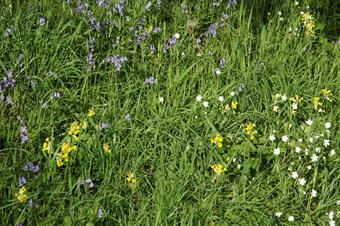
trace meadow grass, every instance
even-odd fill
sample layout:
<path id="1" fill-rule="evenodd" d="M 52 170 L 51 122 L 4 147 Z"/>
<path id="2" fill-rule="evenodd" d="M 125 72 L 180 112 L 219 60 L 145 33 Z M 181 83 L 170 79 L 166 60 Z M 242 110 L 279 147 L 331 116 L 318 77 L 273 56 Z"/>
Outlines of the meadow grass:
<path id="1" fill-rule="evenodd" d="M 339 98 L 339 44 L 327 36 L 317 10 L 307 2 L 275 1 L 238 2 L 234 1 L 152 1 L 150 8 L 146 1 L 104 1 L 88 1 L 87 5 L 79 1 L 6 1 L 0 4 L 0 66 L 2 74 L 0 84 L 0 174 L 0 225 L 266 225 L 334 225 L 339 215 Z M 303 21 L 301 11 L 308 12 L 312 19 Z M 308 24 L 315 34 L 308 36 Z"/>

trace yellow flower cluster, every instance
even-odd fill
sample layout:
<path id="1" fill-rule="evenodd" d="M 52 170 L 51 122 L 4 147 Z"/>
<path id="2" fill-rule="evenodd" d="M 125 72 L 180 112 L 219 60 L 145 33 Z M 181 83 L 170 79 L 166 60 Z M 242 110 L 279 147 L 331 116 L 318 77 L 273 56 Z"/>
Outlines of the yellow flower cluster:
<path id="1" fill-rule="evenodd" d="M 79 139 L 80 131 L 83 125 L 81 125 L 83 124 L 77 121 L 76 121 L 72 123 L 68 132 L 68 135 L 73 137 L 76 140 L 74 141 L 78 141 Z"/>
<path id="2" fill-rule="evenodd" d="M 321 91 L 327 101 L 328 100 L 330 102 L 332 102 L 333 101 L 332 96 L 332 91 L 326 88 L 324 89 L 321 90 Z"/>
<path id="3" fill-rule="evenodd" d="M 44 143 L 43 144 L 43 149 L 42 149 L 44 154 L 46 154 L 46 151 L 49 155 L 50 154 L 52 153 L 51 146 L 51 142 L 50 138 L 46 138 Z"/>
<path id="4" fill-rule="evenodd" d="M 109 153 L 111 153 L 112 149 L 109 144 L 104 144 L 103 146 L 104 152 Z"/>
<path id="5" fill-rule="evenodd" d="M 86 114 L 90 117 L 93 117 L 96 113 L 93 109 L 89 109 L 88 114 Z"/>
<path id="6" fill-rule="evenodd" d="M 221 134 L 217 134 L 215 137 L 211 138 L 211 143 L 216 145 L 217 148 L 222 148 L 223 144 L 222 145 L 223 139 L 223 138 Z"/>
<path id="7" fill-rule="evenodd" d="M 137 185 L 137 180 L 133 172 L 129 172 L 127 175 L 127 181 L 131 189 L 135 189 Z"/>
<path id="8" fill-rule="evenodd" d="M 322 98 L 319 96 L 315 96 L 313 99 L 313 101 L 314 109 L 319 112 L 326 112 L 322 109 L 322 105 L 323 107 L 325 101 L 327 101 L 332 102 L 333 100 L 332 95 L 332 91 L 326 88 L 324 89 L 322 89 L 321 92 L 323 96 L 323 98 Z"/>
<path id="9" fill-rule="evenodd" d="M 237 109 L 238 103 L 236 100 L 234 100 L 229 104 L 231 105 L 227 104 L 225 107 L 225 111 L 235 110 L 234 111 Z"/>
<path id="10" fill-rule="evenodd" d="M 255 137 L 255 134 L 257 134 L 257 130 L 255 130 L 255 126 L 257 126 L 253 123 L 248 123 L 245 125 L 245 129 L 246 133 L 250 138 L 252 141 Z"/>
<path id="11" fill-rule="evenodd" d="M 289 98 L 289 99 L 291 103 L 291 113 L 294 115 L 296 115 L 298 107 L 299 101 L 300 103 L 303 99 L 303 97 L 298 97 L 300 96 L 296 95 Z"/>
<path id="12" fill-rule="evenodd" d="M 73 144 L 70 142 L 64 142 L 58 154 L 57 155 L 57 166 L 59 167 L 63 165 L 64 165 L 64 163 L 69 161 L 69 153 L 73 151 L 77 150 L 77 146 Z"/>
<path id="13" fill-rule="evenodd" d="M 320 100 L 320 97 L 314 97 L 313 100 L 314 109 L 318 111 L 324 111 L 320 108 L 324 105 L 323 104 Z"/>
<path id="14" fill-rule="evenodd" d="M 218 164 L 214 164 L 211 166 L 210 167 L 217 175 L 221 175 L 223 172 L 227 171 L 227 170 L 226 166 L 223 165 L 219 163 Z"/>
<path id="15" fill-rule="evenodd" d="M 19 191 L 19 193 L 18 191 L 15 195 L 18 200 L 22 203 L 27 201 L 28 199 L 27 190 L 25 186 L 22 186 Z"/>
<path id="16" fill-rule="evenodd" d="M 305 29 L 305 35 L 308 37 L 314 37 L 315 35 L 315 20 L 312 15 L 308 12 L 307 12 L 302 15 L 302 19 Z"/>

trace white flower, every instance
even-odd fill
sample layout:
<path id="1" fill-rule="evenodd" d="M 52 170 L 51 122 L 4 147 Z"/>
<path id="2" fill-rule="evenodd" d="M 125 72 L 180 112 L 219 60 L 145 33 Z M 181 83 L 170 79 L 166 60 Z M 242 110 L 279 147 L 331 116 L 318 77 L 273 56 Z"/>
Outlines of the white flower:
<path id="1" fill-rule="evenodd" d="M 277 106 L 275 105 L 272 110 L 275 112 L 278 112 L 279 110 L 279 106 Z"/>
<path id="2" fill-rule="evenodd" d="M 159 103 L 163 103 L 164 102 L 164 98 L 163 97 L 159 97 Z"/>
<path id="3" fill-rule="evenodd" d="M 281 100 L 284 101 L 286 101 L 288 98 L 285 94 L 281 96 Z"/>
<path id="4" fill-rule="evenodd" d="M 298 1 L 295 1 L 295 4 L 296 6 L 300 4 L 299 3 Z"/>
<path id="5" fill-rule="evenodd" d="M 311 119 L 308 119 L 306 122 L 307 125 L 310 126 L 314 123 L 313 122 Z"/>
<path id="6" fill-rule="evenodd" d="M 307 166 L 307 169 L 310 170 L 312 169 L 312 166 L 308 165 L 310 166 Z"/>
<path id="7" fill-rule="evenodd" d="M 335 149 L 333 149 L 329 152 L 331 153 L 329 154 L 331 157 L 335 155 L 336 154 Z"/>
<path id="8" fill-rule="evenodd" d="M 288 219 L 289 223 L 290 222 L 294 221 L 294 216 L 289 216 Z"/>
<path id="9" fill-rule="evenodd" d="M 281 138 L 283 142 L 288 142 L 289 138 L 287 135 L 283 135 L 285 136 L 281 136 L 283 137 Z"/>
<path id="10" fill-rule="evenodd" d="M 282 213 L 283 212 L 278 212 L 274 214 L 276 215 L 274 216 L 281 217 Z"/>
<path id="11" fill-rule="evenodd" d="M 340 205 L 340 200 L 337 200 L 336 203 L 338 205 Z"/>
<path id="12" fill-rule="evenodd" d="M 219 96 L 218 99 L 220 102 L 223 102 L 225 98 L 223 97 L 225 96 Z"/>
<path id="13" fill-rule="evenodd" d="M 305 155 L 309 155 L 309 149 L 307 147 L 305 150 Z"/>
<path id="14" fill-rule="evenodd" d="M 281 16 L 282 14 L 282 12 L 280 11 L 278 11 L 278 15 Z"/>
<path id="15" fill-rule="evenodd" d="M 173 37 L 177 39 L 181 38 L 180 37 L 180 34 L 179 33 L 175 33 Z"/>
<path id="16" fill-rule="evenodd" d="M 330 144 L 330 140 L 326 139 L 325 139 L 323 143 L 324 147 L 328 147 Z"/>
<path id="17" fill-rule="evenodd" d="M 241 165 L 239 163 L 237 166 L 237 169 L 240 169 L 241 167 Z"/>
<path id="18" fill-rule="evenodd" d="M 312 163 L 313 162 L 316 162 L 318 160 L 318 156 L 315 154 L 313 154 L 311 158 Z"/>
<path id="19" fill-rule="evenodd" d="M 235 96 L 235 92 L 231 92 L 230 94 L 231 96 Z"/>
<path id="20" fill-rule="evenodd" d="M 313 189 L 312 188 L 311 195 L 312 197 L 316 197 L 317 195 L 317 191 Z"/>
<path id="21" fill-rule="evenodd" d="M 316 147 L 315 152 L 319 153 L 321 149 L 320 147 Z"/>
<path id="22" fill-rule="evenodd" d="M 298 178 L 298 174 L 295 170 L 293 173 L 292 171 L 291 177 L 294 179 Z"/>
<path id="23" fill-rule="evenodd" d="M 196 101 L 198 101 L 198 102 L 202 101 L 202 97 L 203 98 L 201 95 L 197 95 L 199 96 L 196 96 Z"/>
<path id="24" fill-rule="evenodd" d="M 329 219 L 332 220 L 334 217 L 334 212 L 332 211 L 331 210 L 328 214 Z"/>
<path id="25" fill-rule="evenodd" d="M 280 153 L 280 148 L 275 148 L 273 151 L 274 155 L 279 155 Z"/>
<path id="26" fill-rule="evenodd" d="M 269 136 L 269 139 L 272 143 L 276 138 L 274 137 L 276 136 L 272 134 Z"/>
<path id="27" fill-rule="evenodd" d="M 300 178 L 299 180 L 299 184 L 302 186 L 303 186 L 307 183 L 306 182 L 305 178 Z"/>
<path id="28" fill-rule="evenodd" d="M 205 108 L 209 107 L 209 102 L 208 101 L 204 101 L 203 104 L 203 105 Z"/>
<path id="29" fill-rule="evenodd" d="M 301 149 L 298 145 L 295 149 L 295 152 L 298 153 L 302 150 Z"/>
<path id="30" fill-rule="evenodd" d="M 326 129 L 330 129 L 331 127 L 331 123 L 330 122 L 326 122 L 324 126 L 325 126 Z"/>
<path id="31" fill-rule="evenodd" d="M 310 137 L 309 140 L 310 143 L 313 143 L 314 141 L 313 137 Z"/>
<path id="32" fill-rule="evenodd" d="M 293 103 L 292 105 L 292 109 L 295 110 L 299 109 L 298 108 L 298 103 Z"/>
<path id="33" fill-rule="evenodd" d="M 302 140 L 304 139 L 300 138 L 297 140 L 301 143 L 304 141 Z"/>
<path id="34" fill-rule="evenodd" d="M 221 70 L 218 68 L 217 67 L 214 71 L 216 75 L 221 75 Z"/>
<path id="35" fill-rule="evenodd" d="M 330 220 L 329 222 L 329 226 L 336 226 L 336 222 L 334 220 Z"/>

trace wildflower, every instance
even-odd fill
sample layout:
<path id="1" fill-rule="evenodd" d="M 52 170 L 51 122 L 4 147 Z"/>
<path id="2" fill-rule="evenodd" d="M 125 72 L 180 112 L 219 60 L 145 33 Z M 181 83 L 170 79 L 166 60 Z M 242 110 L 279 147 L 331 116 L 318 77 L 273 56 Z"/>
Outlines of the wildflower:
<path id="1" fill-rule="evenodd" d="M 323 143 L 324 147 L 328 147 L 330 144 L 330 140 L 326 139 L 323 141 Z"/>
<path id="2" fill-rule="evenodd" d="M 25 164 L 23 168 L 23 170 L 27 171 L 31 171 L 35 173 L 38 172 L 39 168 L 39 165 L 37 164 L 35 164 L 31 162 L 30 162 L 26 164 Z"/>
<path id="3" fill-rule="evenodd" d="M 43 152 L 43 153 L 48 152 L 46 153 L 51 154 L 51 143 L 50 138 L 46 138 L 44 143 L 43 144 L 43 150 L 42 148 Z"/>
<path id="4" fill-rule="evenodd" d="M 29 141 L 27 128 L 26 126 L 22 126 L 20 129 L 20 133 L 21 143 L 24 144 L 28 142 Z"/>
<path id="5" fill-rule="evenodd" d="M 137 182 L 137 180 L 133 172 L 129 172 L 127 175 L 127 181 L 131 189 L 132 189 L 136 188 Z"/>
<path id="6" fill-rule="evenodd" d="M 214 138 L 211 138 L 211 143 L 216 145 L 217 148 L 222 148 L 223 144 L 222 145 L 223 139 L 223 138 L 221 134 L 217 134 Z"/>
<path id="7" fill-rule="evenodd" d="M 152 85 L 157 83 L 157 79 L 156 79 L 152 76 L 148 77 L 147 77 L 144 82 L 144 84 L 148 85 Z"/>
<path id="8" fill-rule="evenodd" d="M 221 58 L 219 61 L 219 64 L 222 69 L 224 66 L 225 66 L 226 62 L 225 58 Z"/>
<path id="9" fill-rule="evenodd" d="M 280 148 L 275 148 L 273 151 L 274 155 L 279 155 L 280 153 Z"/>
<path id="10" fill-rule="evenodd" d="M 236 110 L 237 108 L 238 102 L 234 100 L 230 103 L 232 104 L 230 105 L 232 110 Z"/>
<path id="11" fill-rule="evenodd" d="M 103 216 L 103 212 L 101 208 L 99 208 L 97 214 L 99 219 L 100 218 Z"/>
<path id="12" fill-rule="evenodd" d="M 294 216 L 289 216 L 288 219 L 289 222 L 293 222 L 294 220 Z"/>
<path id="13" fill-rule="evenodd" d="M 99 126 L 99 130 L 101 131 L 109 128 L 110 126 L 108 123 L 104 122 L 102 123 L 100 123 Z"/>
<path id="14" fill-rule="evenodd" d="M 223 165 L 219 163 L 217 164 L 215 164 L 209 167 L 218 175 L 220 175 L 224 172 L 227 171 L 227 168 Z"/>
<path id="15" fill-rule="evenodd" d="M 305 29 L 305 35 L 308 37 L 314 37 L 315 35 L 315 20 L 312 15 L 308 12 L 304 13 L 303 12 L 302 19 Z"/>
<path id="16" fill-rule="evenodd" d="M 91 179 L 89 178 L 88 177 L 85 181 L 85 183 L 89 186 L 87 187 L 92 188 L 94 185 Z"/>
<path id="17" fill-rule="evenodd" d="M 163 97 L 159 97 L 159 103 L 163 103 L 164 102 L 164 98 Z"/>
<path id="18" fill-rule="evenodd" d="M 321 89 L 323 90 L 321 91 L 325 98 L 327 100 L 331 102 L 334 100 L 330 97 L 332 96 L 332 91 L 326 88 L 325 89 Z"/>
<path id="19" fill-rule="evenodd" d="M 311 119 L 308 119 L 306 122 L 307 125 L 310 126 L 314 123 L 313 122 Z"/>
<path id="20" fill-rule="evenodd" d="M 60 167 L 65 164 L 63 162 L 58 156 L 57 158 L 57 162 L 56 162 L 58 167 Z"/>
<path id="21" fill-rule="evenodd" d="M 108 145 L 110 144 L 104 144 L 103 146 L 104 152 L 109 153 L 111 153 L 112 150 L 110 146 Z"/>
<path id="22" fill-rule="evenodd" d="M 320 97 L 314 97 L 313 99 L 314 109 L 316 110 L 320 110 L 319 106 L 320 107 L 324 105 L 322 104 L 324 103 L 320 102 Z"/>
<path id="23" fill-rule="evenodd" d="M 126 121 L 130 122 L 131 121 L 131 117 L 129 113 L 127 113 L 124 118 Z"/>
<path id="24" fill-rule="evenodd" d="M 118 55 L 114 55 L 114 56 L 106 58 L 106 62 L 108 62 L 112 63 L 117 71 L 120 71 L 125 61 L 127 61 L 127 58 L 124 56 Z"/>
<path id="25" fill-rule="evenodd" d="M 27 190 L 25 186 L 22 186 L 19 191 L 19 192 L 15 194 L 16 198 L 22 203 L 27 201 L 28 199 Z"/>
<path id="26" fill-rule="evenodd" d="M 282 212 L 276 212 L 275 215 L 276 217 L 280 218 L 282 216 Z"/>
<path id="27" fill-rule="evenodd" d="M 282 136 L 281 140 L 284 142 L 288 142 L 289 138 L 287 135 L 283 135 L 285 136 Z"/>
<path id="28" fill-rule="evenodd" d="M 316 197 L 317 195 L 317 191 L 313 189 L 312 188 L 311 195 L 312 197 Z"/>
<path id="29" fill-rule="evenodd" d="M 269 137 L 269 140 L 272 142 L 274 142 L 276 138 L 275 135 L 271 134 Z"/>
<path id="30" fill-rule="evenodd" d="M 211 24 L 209 28 L 209 33 L 213 36 L 211 37 L 216 37 L 217 33 L 216 30 L 216 26 L 217 28 L 218 23 L 215 23 Z"/>
<path id="31" fill-rule="evenodd" d="M 307 183 L 306 182 L 305 178 L 301 178 L 298 180 L 300 185 L 303 186 Z"/>
<path id="32" fill-rule="evenodd" d="M 218 68 L 217 67 L 214 71 L 215 74 L 217 75 L 221 75 L 221 70 Z"/>
<path id="33" fill-rule="evenodd" d="M 200 102 L 201 100 L 202 102 L 203 97 L 201 95 L 197 95 L 199 96 L 196 96 L 196 101 Z"/>
<path id="34" fill-rule="evenodd" d="M 225 98 L 223 96 L 219 96 L 218 99 L 220 102 L 223 102 Z"/>
<path id="35" fill-rule="evenodd" d="M 26 184 L 27 182 L 26 178 L 23 176 L 19 178 L 19 185 L 20 187 Z"/>
<path id="36" fill-rule="evenodd" d="M 90 117 L 93 117 L 96 113 L 93 109 L 89 109 L 88 112 L 88 114 L 86 114 Z"/>
<path id="37" fill-rule="evenodd" d="M 304 98 L 297 96 L 299 95 L 296 95 L 289 98 L 289 99 L 291 102 L 291 108 L 292 108 L 291 112 L 294 116 L 295 115 L 298 108 L 298 103 L 302 101 L 303 99 Z"/>
<path id="38" fill-rule="evenodd" d="M 311 158 L 312 163 L 313 162 L 316 162 L 318 160 L 318 156 L 315 154 L 313 154 Z"/>
<path id="39" fill-rule="evenodd" d="M 39 24 L 40 26 L 44 26 L 46 22 L 45 18 L 43 17 L 42 16 L 39 20 Z"/>
<path id="40" fill-rule="evenodd" d="M 334 156 L 336 154 L 335 149 L 332 149 L 329 154 L 330 157 Z"/>
<path id="41" fill-rule="evenodd" d="M 232 97 L 236 95 L 236 93 L 232 91 L 230 94 L 231 97 L 232 95 Z"/>
<path id="42" fill-rule="evenodd" d="M 330 122 L 326 122 L 324 126 L 325 126 L 326 129 L 330 129 L 331 127 L 331 123 Z"/>
<path id="43" fill-rule="evenodd" d="M 298 145 L 295 149 L 295 152 L 298 153 L 302 150 L 301 149 Z"/>
<path id="44" fill-rule="evenodd" d="M 292 171 L 291 177 L 294 179 L 298 178 L 298 174 L 295 170 L 293 173 Z"/>
<path id="45" fill-rule="evenodd" d="M 275 105 L 272 110 L 274 111 L 272 112 L 278 112 L 279 110 L 279 106 Z"/>
<path id="46" fill-rule="evenodd" d="M 204 107 L 207 108 L 209 107 L 209 102 L 208 101 L 204 101 L 203 104 Z"/>
<path id="47" fill-rule="evenodd" d="M 179 33 L 175 33 L 173 36 L 174 38 L 179 39 L 180 38 L 180 34 Z"/>
<path id="48" fill-rule="evenodd" d="M 253 123 L 247 123 L 245 126 L 246 134 L 249 135 L 249 136 L 252 141 L 255 137 L 255 134 L 257 134 L 257 130 L 256 132 L 255 127 L 256 125 Z"/>
<path id="49" fill-rule="evenodd" d="M 72 123 L 68 132 L 68 135 L 72 136 L 71 135 L 75 136 L 79 135 L 81 128 L 81 126 L 79 122 L 77 121 L 76 121 Z"/>

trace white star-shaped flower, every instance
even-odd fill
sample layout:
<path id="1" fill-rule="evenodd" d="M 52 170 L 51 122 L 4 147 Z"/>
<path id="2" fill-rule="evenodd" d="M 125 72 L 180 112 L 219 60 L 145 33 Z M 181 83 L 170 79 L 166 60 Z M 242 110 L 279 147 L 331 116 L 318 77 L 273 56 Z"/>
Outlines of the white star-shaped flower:
<path id="1" fill-rule="evenodd" d="M 299 184 L 302 186 L 303 186 L 307 183 L 306 182 L 305 178 L 300 178 L 299 180 Z"/>
<path id="2" fill-rule="evenodd" d="M 196 96 L 196 101 L 200 102 L 201 100 L 202 102 L 203 97 L 201 95 L 197 95 L 199 96 Z"/>
<path id="3" fill-rule="evenodd" d="M 316 197 L 317 195 L 317 191 L 313 189 L 312 188 L 311 195 L 312 197 Z"/>
<path id="4" fill-rule="evenodd" d="M 306 122 L 307 125 L 310 126 L 314 123 L 313 122 L 311 119 L 308 119 Z"/>
<path id="5" fill-rule="evenodd" d="M 330 144 L 330 140 L 326 139 L 325 139 L 323 143 L 324 147 L 328 147 Z"/>
<path id="6" fill-rule="evenodd" d="M 294 179 L 298 178 L 298 174 L 295 170 L 293 173 L 292 171 L 291 177 Z"/>
<path id="7" fill-rule="evenodd" d="M 281 136 L 283 137 L 281 138 L 283 142 L 288 142 L 289 138 L 287 135 L 283 135 L 285 136 Z"/>
<path id="8" fill-rule="evenodd" d="M 274 155 L 279 155 L 280 153 L 280 148 L 275 148 L 273 151 Z"/>
<path id="9" fill-rule="evenodd" d="M 205 108 L 209 107 L 209 102 L 208 101 L 204 101 L 203 104 L 203 105 Z"/>
<path id="10" fill-rule="evenodd" d="M 221 103 L 222 102 L 225 100 L 224 96 L 219 96 L 218 99 Z"/>
<path id="11" fill-rule="evenodd" d="M 330 122 L 326 122 L 324 126 L 325 126 L 326 129 L 330 129 L 331 127 L 331 123 Z"/>
<path id="12" fill-rule="evenodd" d="M 313 154 L 311 158 L 311 161 L 314 162 L 318 161 L 318 156 L 315 154 Z"/>
<path id="13" fill-rule="evenodd" d="M 269 139 L 271 142 L 275 141 L 276 138 L 275 135 L 271 134 L 269 137 Z"/>
<path id="14" fill-rule="evenodd" d="M 294 221 L 294 216 L 289 216 L 288 219 L 289 223 L 290 222 Z"/>

